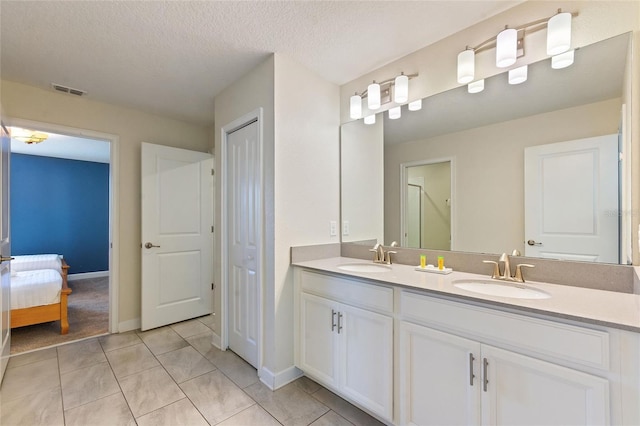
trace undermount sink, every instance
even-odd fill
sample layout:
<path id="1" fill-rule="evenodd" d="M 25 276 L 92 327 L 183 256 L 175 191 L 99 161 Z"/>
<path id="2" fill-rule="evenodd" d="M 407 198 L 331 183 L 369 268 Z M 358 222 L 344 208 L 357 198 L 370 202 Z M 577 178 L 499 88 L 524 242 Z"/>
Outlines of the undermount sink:
<path id="1" fill-rule="evenodd" d="M 542 290 L 524 286 L 518 283 L 498 283 L 490 281 L 474 280 L 457 280 L 452 283 L 457 288 L 471 292 L 487 295 L 510 298 L 525 299 L 547 299 L 551 297 L 550 294 Z"/>
<path id="2" fill-rule="evenodd" d="M 350 264 L 344 264 L 337 266 L 338 269 L 349 272 L 372 273 L 383 272 L 387 272 L 391 270 L 391 267 L 386 265 L 381 264 L 367 263 L 352 263 Z"/>

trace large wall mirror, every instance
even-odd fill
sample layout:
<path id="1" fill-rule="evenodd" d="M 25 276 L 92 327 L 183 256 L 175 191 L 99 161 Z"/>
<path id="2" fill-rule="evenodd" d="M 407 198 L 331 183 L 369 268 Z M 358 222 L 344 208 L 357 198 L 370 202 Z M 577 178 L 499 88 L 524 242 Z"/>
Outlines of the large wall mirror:
<path id="1" fill-rule="evenodd" d="M 510 252 L 515 249 L 528 256 L 609 263 L 631 263 L 631 241 L 630 206 L 630 122 L 631 73 L 630 56 L 631 34 L 627 33 L 576 50 L 574 64 L 564 69 L 552 69 L 549 59 L 529 65 L 528 81 L 517 85 L 508 84 L 506 72 L 486 79 L 484 92 L 469 94 L 466 85 L 426 98 L 420 111 L 409 111 L 403 106 L 401 119 L 390 120 L 387 113 L 377 114 L 376 125 L 367 125 L 361 120 L 343 125 L 341 132 L 343 242 L 400 242 L 402 246 L 486 253 Z"/>

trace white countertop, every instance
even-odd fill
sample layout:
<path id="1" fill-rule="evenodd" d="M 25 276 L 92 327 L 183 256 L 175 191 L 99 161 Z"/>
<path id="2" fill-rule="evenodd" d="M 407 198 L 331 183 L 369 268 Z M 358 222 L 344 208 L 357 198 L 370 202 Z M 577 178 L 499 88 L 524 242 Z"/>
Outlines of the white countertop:
<path id="1" fill-rule="evenodd" d="M 520 299 L 483 295 L 457 288 L 453 284 L 453 280 L 472 279 L 481 279 L 503 284 L 508 282 L 493 280 L 487 276 L 455 271 L 447 275 L 416 271 L 415 266 L 392 264 L 390 271 L 369 273 L 357 272 L 349 272 L 339 269 L 340 265 L 352 263 L 373 263 L 366 260 L 342 257 L 334 257 L 317 260 L 293 263 L 294 266 L 353 277 L 362 278 L 379 282 L 451 297 L 463 302 L 468 301 L 485 303 L 521 311 L 546 315 L 637 332 L 640 332 L 640 295 L 537 282 L 526 282 L 524 286 L 545 291 L 552 296 L 547 299 Z"/>

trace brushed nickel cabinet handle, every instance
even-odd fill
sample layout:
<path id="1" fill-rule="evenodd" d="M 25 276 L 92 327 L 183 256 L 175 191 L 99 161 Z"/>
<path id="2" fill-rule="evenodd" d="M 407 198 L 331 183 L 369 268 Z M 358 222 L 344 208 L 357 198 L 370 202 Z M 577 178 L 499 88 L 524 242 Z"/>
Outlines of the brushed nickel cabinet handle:
<path id="1" fill-rule="evenodd" d="M 332 333 L 335 329 L 336 325 L 335 321 L 335 317 L 337 312 L 333 309 L 330 311 L 332 312 L 331 317 L 331 327 Z"/>
<path id="2" fill-rule="evenodd" d="M 474 377 L 475 379 L 473 363 L 475 359 L 472 353 L 469 353 L 469 362 L 470 382 L 470 386 L 473 386 L 474 384 Z"/>
<path id="3" fill-rule="evenodd" d="M 487 392 L 488 384 L 488 363 L 489 365 L 487 358 L 484 358 L 483 361 L 483 391 L 486 392 Z"/>
<path id="4" fill-rule="evenodd" d="M 343 314 L 339 312 L 338 313 L 338 333 L 339 335 L 343 327 L 342 326 L 342 320 Z"/>

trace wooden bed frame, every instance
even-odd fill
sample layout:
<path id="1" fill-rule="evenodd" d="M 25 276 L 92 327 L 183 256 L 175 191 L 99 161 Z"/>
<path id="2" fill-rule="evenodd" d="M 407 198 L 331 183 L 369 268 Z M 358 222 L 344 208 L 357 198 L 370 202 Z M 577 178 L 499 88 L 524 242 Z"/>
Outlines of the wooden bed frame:
<path id="1" fill-rule="evenodd" d="M 11 310 L 11 316 L 10 320 L 11 328 L 13 328 L 60 320 L 61 334 L 63 335 L 68 333 L 69 325 L 67 311 L 67 297 L 72 291 L 68 286 L 68 272 L 69 266 L 63 258 L 62 261 L 62 286 L 59 303 L 34 307 Z"/>

